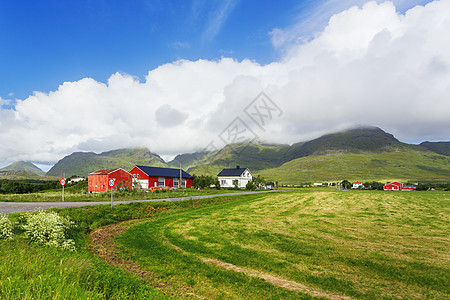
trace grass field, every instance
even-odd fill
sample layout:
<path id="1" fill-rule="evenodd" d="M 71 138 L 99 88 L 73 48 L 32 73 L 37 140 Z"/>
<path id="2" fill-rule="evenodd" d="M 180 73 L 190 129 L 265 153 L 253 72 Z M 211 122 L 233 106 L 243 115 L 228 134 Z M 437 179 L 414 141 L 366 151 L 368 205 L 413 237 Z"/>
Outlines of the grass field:
<path id="1" fill-rule="evenodd" d="M 352 181 L 385 181 L 398 180 L 414 182 L 450 182 L 450 157 L 426 152 L 418 152 L 411 150 L 403 150 L 398 152 L 368 153 L 364 154 L 342 153 L 323 155 L 315 155 L 301 158 L 288 162 L 277 168 L 263 170 L 256 173 L 269 180 L 277 181 L 281 184 L 301 184 L 307 182 L 341 181 L 345 179 Z"/>
<path id="2" fill-rule="evenodd" d="M 133 299 L 166 299 L 165 295 L 144 284 L 143 280 L 124 271 L 110 266 L 104 262 L 83 251 L 75 252 L 67 252 L 37 245 L 30 244 L 23 240 L 17 240 L 12 242 L 4 243 L 0 242 L 0 299 Z"/>
<path id="3" fill-rule="evenodd" d="M 305 299 L 316 298 L 347 299 L 448 299 L 450 291 L 450 237 L 450 192 L 398 192 L 364 191 L 344 192 L 322 189 L 308 189 L 295 192 L 228 197 L 177 202 L 137 203 L 115 206 L 113 211 L 107 206 L 55 209 L 60 215 L 71 218 L 77 227 L 71 230 L 70 237 L 75 240 L 77 252 L 65 251 L 33 244 L 24 239 L 17 229 L 14 241 L 0 241 L 0 299 L 133 299 L 196 298 L 219 299 Z M 94 254 L 88 234 L 100 227 L 133 219 L 138 222 L 114 240 L 119 250 L 105 262 Z M 132 272 L 112 266 L 107 262 L 126 259 L 139 267 Z M 8 216 L 13 221 L 20 220 L 18 213 Z M 144 272 L 150 276 L 144 278 L 138 277 Z"/>
<path id="4" fill-rule="evenodd" d="M 282 299 L 308 298 L 312 295 L 332 298 L 342 296 L 361 299 L 425 298 L 449 299 L 450 267 L 449 253 L 450 245 L 450 194 L 446 192 L 330 192 L 302 192 L 246 196 L 195 209 L 166 211 L 145 222 L 133 226 L 118 238 L 123 253 L 172 288 L 183 294 L 209 298 Z M 292 290 L 269 283 L 255 276 L 248 276 L 251 272 L 299 284 L 303 289 Z M 238 272 L 223 267 L 230 264 L 248 272 Z"/>

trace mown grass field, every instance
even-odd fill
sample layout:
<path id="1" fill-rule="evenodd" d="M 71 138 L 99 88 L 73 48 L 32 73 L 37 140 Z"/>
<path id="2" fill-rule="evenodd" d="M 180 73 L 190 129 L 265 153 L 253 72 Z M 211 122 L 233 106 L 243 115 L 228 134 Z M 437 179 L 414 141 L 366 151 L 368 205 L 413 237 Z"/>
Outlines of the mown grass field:
<path id="1" fill-rule="evenodd" d="M 324 155 L 315 155 L 301 158 L 288 162 L 277 168 L 263 170 L 255 173 L 261 175 L 266 179 L 277 181 L 281 184 L 293 184 L 297 185 L 308 182 L 341 181 L 345 179 L 352 181 L 385 181 L 398 180 L 416 182 L 450 182 L 450 157 L 428 152 L 419 152 L 405 149 L 398 152 L 368 153 L 363 154 L 345 153 L 340 153 Z"/>
<path id="2" fill-rule="evenodd" d="M 169 210 L 132 227 L 117 239 L 125 256 L 135 261 L 144 269 L 166 284 L 186 297 L 257 299 L 287 299 L 310 298 L 312 294 L 327 297 L 345 296 L 360 299 L 448 299 L 450 290 L 450 192 L 392 192 L 358 191 L 354 192 L 312 191 L 297 192 L 262 195 L 254 195 L 228 199 L 222 203 L 183 210 Z M 204 262 L 205 258 L 213 259 L 245 269 L 301 284 L 309 289 L 295 291 L 269 283 L 261 279 Z"/>

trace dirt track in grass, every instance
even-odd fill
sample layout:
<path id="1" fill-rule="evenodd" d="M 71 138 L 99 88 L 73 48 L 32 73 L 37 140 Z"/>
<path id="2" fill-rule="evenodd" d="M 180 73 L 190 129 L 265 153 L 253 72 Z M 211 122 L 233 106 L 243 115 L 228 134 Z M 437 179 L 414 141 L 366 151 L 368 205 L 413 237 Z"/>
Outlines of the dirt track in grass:
<path id="1" fill-rule="evenodd" d="M 98 256 L 112 265 L 126 270 L 144 279 L 149 284 L 154 287 L 173 295 L 180 296 L 192 296 L 198 298 L 203 298 L 202 296 L 191 293 L 187 291 L 175 291 L 168 284 L 157 278 L 151 273 L 143 269 L 137 264 L 130 260 L 123 259 L 115 243 L 114 238 L 125 231 L 133 225 L 146 220 L 133 220 L 103 227 L 92 232 L 90 235 L 92 242 L 89 246 L 94 252 Z M 332 294 L 316 289 L 307 286 L 296 282 L 287 280 L 253 270 L 246 269 L 215 259 L 198 256 L 199 259 L 208 264 L 212 264 L 224 269 L 242 273 L 252 277 L 257 277 L 277 286 L 293 291 L 298 291 L 309 294 L 315 297 L 321 297 L 336 300 L 348 300 L 352 298 L 336 294 Z M 183 253 L 189 253 L 173 244 L 163 235 L 162 237 L 165 241 L 167 245 Z"/>

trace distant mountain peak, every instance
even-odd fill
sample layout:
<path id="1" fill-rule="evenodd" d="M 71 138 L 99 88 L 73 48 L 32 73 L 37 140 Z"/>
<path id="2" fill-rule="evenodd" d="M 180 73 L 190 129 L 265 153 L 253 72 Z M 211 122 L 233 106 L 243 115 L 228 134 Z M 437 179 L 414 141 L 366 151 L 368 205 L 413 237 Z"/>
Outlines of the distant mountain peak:
<path id="1" fill-rule="evenodd" d="M 8 166 L 1 169 L 0 170 L 1 171 L 21 171 L 33 173 L 39 175 L 45 175 L 45 172 L 36 166 L 32 163 L 28 161 L 17 161 L 19 162 L 15 162 Z"/>
<path id="2" fill-rule="evenodd" d="M 164 161 L 159 155 L 152 153 L 148 148 L 123 148 L 104 152 L 97 154 L 93 152 L 75 152 L 67 156 L 62 159 L 50 169 L 47 175 L 58 176 L 70 176 L 74 175 L 81 176 L 86 176 L 90 173 L 100 169 L 117 168 L 121 168 L 125 170 L 130 170 L 135 165 L 139 164 L 153 166 L 159 166 L 164 167 L 168 165 Z"/>

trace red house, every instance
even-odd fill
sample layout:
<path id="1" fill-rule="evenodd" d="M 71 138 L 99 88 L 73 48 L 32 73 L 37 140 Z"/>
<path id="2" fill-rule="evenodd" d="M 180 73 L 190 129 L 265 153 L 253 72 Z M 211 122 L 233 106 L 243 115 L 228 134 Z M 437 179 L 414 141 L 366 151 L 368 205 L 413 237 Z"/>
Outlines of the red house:
<path id="1" fill-rule="evenodd" d="M 120 168 L 115 169 L 106 169 L 98 170 L 88 175 L 88 192 L 104 192 L 110 189 L 109 184 L 109 180 L 112 179 L 115 181 L 115 185 L 114 189 L 118 189 L 120 184 L 123 184 L 127 186 L 131 189 L 132 187 L 132 175 L 128 172 Z"/>
<path id="2" fill-rule="evenodd" d="M 402 191 L 409 191 L 416 190 L 416 187 L 414 186 L 406 186 L 405 184 L 398 182 L 392 182 L 387 184 L 382 188 L 385 190 Z"/>
<path id="3" fill-rule="evenodd" d="M 136 165 L 130 172 L 134 184 L 138 184 L 143 189 L 150 189 L 156 187 L 172 187 L 177 188 L 180 186 L 184 188 L 192 188 L 193 176 L 184 171 L 180 169 L 168 168 L 154 167 L 150 167 L 146 166 Z M 180 177 L 181 179 L 181 185 L 180 182 Z"/>

